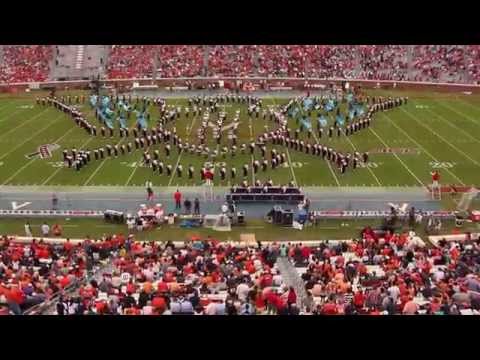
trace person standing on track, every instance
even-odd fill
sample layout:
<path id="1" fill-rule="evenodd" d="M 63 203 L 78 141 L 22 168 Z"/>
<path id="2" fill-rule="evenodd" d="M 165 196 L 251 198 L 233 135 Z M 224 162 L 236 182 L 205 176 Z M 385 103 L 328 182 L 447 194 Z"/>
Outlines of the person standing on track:
<path id="1" fill-rule="evenodd" d="M 153 186 L 152 182 L 149 180 L 147 180 L 145 184 L 147 195 L 147 199 L 148 201 L 152 201 L 154 197 Z"/>
<path id="2" fill-rule="evenodd" d="M 200 215 L 200 203 L 198 198 L 195 198 L 194 203 L 194 214 L 196 215 Z"/>
<path id="3" fill-rule="evenodd" d="M 175 193 L 174 194 L 175 205 L 175 209 L 181 209 L 181 200 L 182 196 L 181 192 L 177 189 Z"/>

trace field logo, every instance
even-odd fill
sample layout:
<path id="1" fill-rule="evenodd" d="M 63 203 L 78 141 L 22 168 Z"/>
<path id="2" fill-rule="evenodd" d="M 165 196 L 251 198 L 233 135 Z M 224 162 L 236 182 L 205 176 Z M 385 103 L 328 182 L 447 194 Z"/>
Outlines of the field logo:
<path id="1" fill-rule="evenodd" d="M 52 157 L 52 152 L 59 149 L 61 147 L 57 144 L 46 144 L 39 146 L 36 152 L 28 154 L 25 154 L 26 158 L 31 159 L 36 157 L 40 157 L 42 159 L 47 159 Z"/>

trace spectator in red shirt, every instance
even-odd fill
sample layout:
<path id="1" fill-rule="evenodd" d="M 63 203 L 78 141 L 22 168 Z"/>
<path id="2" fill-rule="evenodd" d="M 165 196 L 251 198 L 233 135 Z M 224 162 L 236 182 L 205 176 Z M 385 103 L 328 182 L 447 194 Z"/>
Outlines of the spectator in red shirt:
<path id="1" fill-rule="evenodd" d="M 182 196 L 181 192 L 177 189 L 175 193 L 174 194 L 175 205 L 175 209 L 181 209 L 181 202 Z"/>

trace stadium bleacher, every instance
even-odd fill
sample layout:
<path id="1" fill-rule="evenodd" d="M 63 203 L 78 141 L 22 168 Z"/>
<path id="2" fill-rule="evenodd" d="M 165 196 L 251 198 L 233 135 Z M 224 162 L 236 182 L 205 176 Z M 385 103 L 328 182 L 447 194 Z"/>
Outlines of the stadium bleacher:
<path id="1" fill-rule="evenodd" d="M 185 242 L 149 243 L 135 242 L 133 236 L 113 235 L 98 241 L 92 240 L 50 243 L 34 240 L 30 243 L 16 241 L 15 237 L 1 237 L 0 242 L 0 313 L 22 314 L 41 313 L 69 315 L 76 314 L 161 315 L 178 314 L 204 315 L 265 314 L 305 315 L 364 314 L 378 315 L 409 314 L 476 314 L 480 309 L 480 279 L 478 275 L 478 257 L 480 253 L 480 242 L 469 237 L 463 240 L 439 240 L 434 247 L 426 246 L 411 233 L 387 233 L 381 237 L 368 227 L 363 230 L 360 238 L 352 240 L 308 243 L 294 242 L 289 243 L 237 244 L 219 242 L 210 237 L 204 240 L 194 237 Z"/>

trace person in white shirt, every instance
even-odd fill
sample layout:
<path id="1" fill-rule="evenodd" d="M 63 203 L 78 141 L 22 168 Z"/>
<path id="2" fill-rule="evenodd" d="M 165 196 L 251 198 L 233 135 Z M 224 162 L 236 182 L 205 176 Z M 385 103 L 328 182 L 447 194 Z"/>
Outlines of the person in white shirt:
<path id="1" fill-rule="evenodd" d="M 142 311 L 143 315 L 152 315 L 153 309 L 152 304 L 151 306 L 151 301 L 148 301 L 146 306 L 143 307 Z"/>
<path id="2" fill-rule="evenodd" d="M 28 237 L 32 237 L 31 227 L 29 223 L 30 222 L 26 222 L 24 226 L 25 230 L 25 236 Z"/>
<path id="3" fill-rule="evenodd" d="M 129 213 L 127 216 L 127 222 L 126 220 L 127 226 L 129 233 L 133 232 L 135 227 L 135 221 L 134 217 L 132 217 Z"/>
<path id="4" fill-rule="evenodd" d="M 213 301 L 212 301 L 206 306 L 205 311 L 205 315 L 216 315 L 216 303 Z"/>
<path id="5" fill-rule="evenodd" d="M 396 303 L 399 295 L 400 295 L 400 291 L 397 285 L 392 284 L 387 290 L 388 294 L 393 298 L 394 302 L 395 303 Z"/>
<path id="6" fill-rule="evenodd" d="M 243 302 L 246 301 L 248 294 L 250 290 L 249 286 L 245 283 L 240 283 L 237 287 L 236 291 L 237 297 L 238 295 L 239 300 Z"/>
<path id="7" fill-rule="evenodd" d="M 46 223 L 44 223 L 41 227 L 42 234 L 44 237 L 48 237 L 50 229 L 49 225 Z"/>

